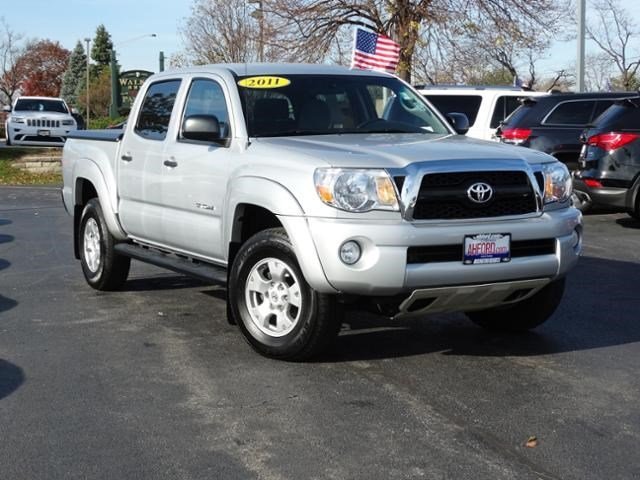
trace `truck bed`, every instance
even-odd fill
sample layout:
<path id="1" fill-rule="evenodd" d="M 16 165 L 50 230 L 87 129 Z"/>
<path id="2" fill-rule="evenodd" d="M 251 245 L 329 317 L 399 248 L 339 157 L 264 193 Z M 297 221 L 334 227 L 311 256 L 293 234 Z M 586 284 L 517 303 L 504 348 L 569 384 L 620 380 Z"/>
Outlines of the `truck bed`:
<path id="1" fill-rule="evenodd" d="M 70 132 L 67 138 L 100 141 L 115 142 L 120 141 L 123 135 L 124 130 L 118 129 L 105 129 L 103 130 L 78 130 Z"/>

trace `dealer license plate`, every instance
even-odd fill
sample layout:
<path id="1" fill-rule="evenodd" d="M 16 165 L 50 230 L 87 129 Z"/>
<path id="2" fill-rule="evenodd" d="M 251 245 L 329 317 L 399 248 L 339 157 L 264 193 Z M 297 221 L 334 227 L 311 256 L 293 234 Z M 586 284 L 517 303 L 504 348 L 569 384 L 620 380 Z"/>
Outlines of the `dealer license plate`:
<path id="1" fill-rule="evenodd" d="M 50 136 L 50 130 L 38 130 L 38 136 Z"/>
<path id="2" fill-rule="evenodd" d="M 465 265 L 488 264 L 510 262 L 510 245 L 511 235 L 504 233 L 493 233 L 487 234 L 466 235 L 464 241 L 463 262 Z"/>

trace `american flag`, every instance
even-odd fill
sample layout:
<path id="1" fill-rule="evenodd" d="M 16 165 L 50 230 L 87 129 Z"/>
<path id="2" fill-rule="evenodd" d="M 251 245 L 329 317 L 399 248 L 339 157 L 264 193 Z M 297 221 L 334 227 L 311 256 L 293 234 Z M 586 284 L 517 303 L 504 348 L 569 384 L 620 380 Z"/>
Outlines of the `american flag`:
<path id="1" fill-rule="evenodd" d="M 386 36 L 367 31 L 357 27 L 356 30 L 351 68 L 378 70 L 394 73 L 399 60 L 400 46 L 392 40 Z"/>

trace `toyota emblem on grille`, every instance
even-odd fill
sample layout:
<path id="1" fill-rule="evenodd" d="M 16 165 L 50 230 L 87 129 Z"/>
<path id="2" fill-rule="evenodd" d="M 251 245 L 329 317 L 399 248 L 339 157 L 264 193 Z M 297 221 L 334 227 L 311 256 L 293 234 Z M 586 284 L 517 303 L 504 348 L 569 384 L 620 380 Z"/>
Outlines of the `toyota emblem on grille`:
<path id="1" fill-rule="evenodd" d="M 488 202 L 492 198 L 493 194 L 493 190 L 491 186 L 486 183 L 478 182 L 470 186 L 467 190 L 467 196 L 472 202 L 480 204 Z"/>

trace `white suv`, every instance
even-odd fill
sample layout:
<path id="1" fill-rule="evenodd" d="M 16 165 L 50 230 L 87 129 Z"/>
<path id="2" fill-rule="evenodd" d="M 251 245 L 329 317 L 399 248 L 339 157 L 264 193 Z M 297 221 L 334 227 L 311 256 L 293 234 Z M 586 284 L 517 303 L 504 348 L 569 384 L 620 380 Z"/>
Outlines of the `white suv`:
<path id="1" fill-rule="evenodd" d="M 12 107 L 5 107 L 5 111 L 9 112 L 5 125 L 6 145 L 62 146 L 63 146 L 69 133 L 77 129 L 77 124 L 68 106 L 61 98 L 41 97 L 28 97 L 24 96 L 18 98 Z"/>
<path id="2" fill-rule="evenodd" d="M 469 129 L 466 136 L 488 140 L 495 140 L 495 131 L 499 124 L 520 105 L 519 98 L 547 95 L 548 93 L 523 90 L 515 87 L 444 86 L 440 85 L 420 86 L 416 87 L 421 94 L 441 112 L 445 114 L 453 112 L 464 113 L 469 121 Z"/>

